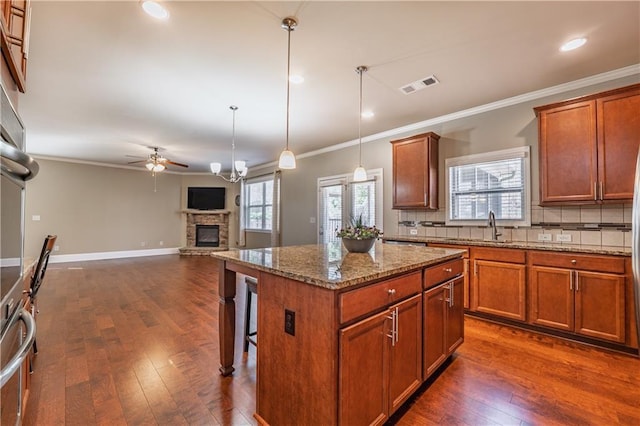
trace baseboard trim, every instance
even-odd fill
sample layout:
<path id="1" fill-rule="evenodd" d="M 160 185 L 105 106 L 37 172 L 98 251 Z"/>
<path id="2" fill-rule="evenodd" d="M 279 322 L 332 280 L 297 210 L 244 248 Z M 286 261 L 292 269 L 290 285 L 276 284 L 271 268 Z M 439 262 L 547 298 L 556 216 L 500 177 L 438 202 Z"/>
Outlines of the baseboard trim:
<path id="1" fill-rule="evenodd" d="M 81 261 L 99 260 L 125 258 L 165 255 L 172 254 L 179 254 L 179 247 L 173 248 L 152 249 L 140 250 L 118 251 L 105 252 L 85 253 L 76 254 L 56 255 L 50 256 L 49 263 L 63 263 Z"/>

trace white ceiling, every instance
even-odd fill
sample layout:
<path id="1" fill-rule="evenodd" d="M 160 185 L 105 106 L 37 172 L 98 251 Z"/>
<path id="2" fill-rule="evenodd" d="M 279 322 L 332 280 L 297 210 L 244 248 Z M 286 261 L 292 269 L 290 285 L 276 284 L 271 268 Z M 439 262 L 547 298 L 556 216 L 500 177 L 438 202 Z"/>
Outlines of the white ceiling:
<path id="1" fill-rule="evenodd" d="M 375 111 L 375 118 L 363 121 L 361 133 L 365 136 L 567 82 L 640 63 L 640 1 L 615 2 L 378 2 L 262 2 L 180 1 L 164 2 L 171 15 L 168 21 L 157 21 L 143 13 L 137 1 L 32 1 L 32 23 L 26 93 L 19 98 L 19 109 L 28 131 L 27 147 L 31 154 L 122 165 L 132 160 L 126 155 L 147 156 L 150 146 L 160 146 L 168 159 L 190 165 L 188 172 L 206 172 L 210 161 L 221 161 L 227 170 L 230 164 L 231 118 L 230 105 L 237 105 L 236 134 L 236 157 L 247 160 L 249 167 L 274 161 L 284 147 L 286 111 L 286 64 L 287 32 L 279 26 L 283 17 L 296 16 L 300 25 L 291 35 L 291 74 L 303 74 L 305 83 L 291 86 L 290 146 L 296 155 L 358 138 L 358 64 L 371 68 L 364 76 L 364 108 Z M 433 73 L 441 83 L 410 95 L 401 94 L 400 87 Z M 585 47 L 565 54 L 558 51 L 560 44 L 579 35 L 588 37 Z"/>

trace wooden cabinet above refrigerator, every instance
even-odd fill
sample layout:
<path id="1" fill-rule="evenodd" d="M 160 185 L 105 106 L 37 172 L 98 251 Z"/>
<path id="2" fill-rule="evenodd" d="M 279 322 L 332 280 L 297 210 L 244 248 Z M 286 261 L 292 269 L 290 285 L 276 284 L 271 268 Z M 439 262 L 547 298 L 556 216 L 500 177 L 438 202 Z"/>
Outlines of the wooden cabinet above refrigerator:
<path id="1" fill-rule="evenodd" d="M 29 42 L 30 21 L 31 9 L 30 0 L 0 0 L 0 43 L 2 50 L 3 60 L 7 63 L 10 73 L 18 88 L 21 92 L 25 92 L 26 88 L 26 72 Z"/>

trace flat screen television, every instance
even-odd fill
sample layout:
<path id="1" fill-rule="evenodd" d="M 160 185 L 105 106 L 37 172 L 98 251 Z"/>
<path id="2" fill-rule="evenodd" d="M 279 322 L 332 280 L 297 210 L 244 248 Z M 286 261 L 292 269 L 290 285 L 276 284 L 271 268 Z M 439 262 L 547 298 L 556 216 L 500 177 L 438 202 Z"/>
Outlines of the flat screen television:
<path id="1" fill-rule="evenodd" d="M 188 194 L 187 207 L 188 209 L 203 210 L 221 210 L 225 209 L 225 187 L 188 187 Z"/>

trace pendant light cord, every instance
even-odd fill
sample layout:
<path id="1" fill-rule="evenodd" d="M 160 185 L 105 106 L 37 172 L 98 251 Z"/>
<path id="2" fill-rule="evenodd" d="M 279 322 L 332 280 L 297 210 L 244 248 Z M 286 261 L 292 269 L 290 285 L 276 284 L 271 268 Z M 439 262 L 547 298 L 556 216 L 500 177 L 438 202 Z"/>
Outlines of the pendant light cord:
<path id="1" fill-rule="evenodd" d="M 359 91 L 360 89 L 359 98 L 359 121 L 358 119 L 359 124 L 358 128 L 359 138 L 359 166 L 362 167 L 362 140 L 361 136 L 362 106 L 363 101 L 362 98 L 362 90 L 363 68 L 359 66 L 358 70 L 360 82 Z"/>
<path id="2" fill-rule="evenodd" d="M 291 48 L 291 34 L 292 28 L 290 24 L 287 27 L 288 36 L 287 65 L 287 93 L 286 100 L 287 104 L 286 117 L 286 150 L 289 150 L 289 130 L 290 98 L 290 70 L 291 54 L 290 56 Z"/>

